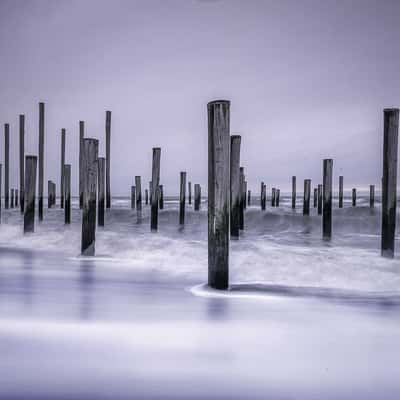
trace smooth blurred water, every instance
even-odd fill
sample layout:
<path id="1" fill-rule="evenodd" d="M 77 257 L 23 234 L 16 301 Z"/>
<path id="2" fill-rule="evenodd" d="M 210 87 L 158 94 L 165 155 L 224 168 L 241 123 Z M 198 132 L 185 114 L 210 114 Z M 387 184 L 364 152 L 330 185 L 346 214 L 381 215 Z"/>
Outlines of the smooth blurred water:
<path id="1" fill-rule="evenodd" d="M 0 234 L 0 399 L 215 399 L 398 399 L 400 395 L 398 378 L 400 323 L 400 257 L 390 260 L 380 258 L 380 204 L 371 212 L 366 198 L 358 199 L 358 208 L 352 208 L 347 200 L 344 209 L 333 209 L 333 240 L 328 243 L 321 240 L 321 220 L 313 208 L 310 217 L 302 217 L 300 202 L 295 213 L 289 207 L 289 198 L 282 198 L 280 209 L 268 207 L 264 213 L 258 208 L 258 199 L 246 210 L 244 231 L 239 241 L 232 241 L 230 255 L 231 290 L 224 292 L 213 291 L 202 285 L 207 279 L 207 216 L 206 203 L 198 213 L 188 205 L 184 229 L 178 226 L 178 204 L 176 199 L 168 199 L 165 210 L 160 211 L 158 233 L 149 233 L 149 207 L 144 206 L 142 217 L 138 222 L 135 210 L 129 210 L 129 198 L 113 200 L 113 208 L 106 213 L 106 227 L 97 230 L 96 257 L 90 258 L 80 257 L 80 212 L 74 203 L 71 227 L 63 225 L 63 211 L 57 208 L 46 211 L 43 221 L 32 235 L 22 235 L 22 218 L 18 210 L 3 210 Z"/>

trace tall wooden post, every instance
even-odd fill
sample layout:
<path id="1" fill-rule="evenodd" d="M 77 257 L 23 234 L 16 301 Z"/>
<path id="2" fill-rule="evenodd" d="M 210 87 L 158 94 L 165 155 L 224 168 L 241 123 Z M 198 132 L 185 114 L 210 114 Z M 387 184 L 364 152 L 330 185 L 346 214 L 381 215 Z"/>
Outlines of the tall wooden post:
<path id="1" fill-rule="evenodd" d="M 60 190 L 60 205 L 62 209 L 64 206 L 64 174 L 65 154 L 65 139 L 66 131 L 63 127 L 63 129 L 61 129 L 61 165 Z"/>
<path id="2" fill-rule="evenodd" d="M 208 283 L 210 287 L 217 289 L 227 289 L 229 284 L 229 231 L 230 197 L 230 102 L 221 100 L 208 103 L 208 213 Z"/>
<path id="3" fill-rule="evenodd" d="M 24 176 L 25 168 L 24 162 L 25 152 L 24 140 L 25 136 L 25 115 L 19 115 L 19 174 L 20 180 L 19 184 L 20 200 L 20 209 L 22 214 L 24 211 L 24 186 L 25 174 Z"/>
<path id="4" fill-rule="evenodd" d="M 4 193 L 5 205 L 5 209 L 9 209 L 9 195 L 10 191 L 9 184 L 9 125 L 7 122 L 4 126 L 5 141 L 5 145 L 4 152 L 5 152 L 4 157 L 5 168 L 4 175 L 5 173 L 4 182 Z"/>
<path id="5" fill-rule="evenodd" d="M 276 188 L 272 188 L 271 201 L 271 206 L 274 207 L 275 207 L 276 199 Z"/>
<path id="6" fill-rule="evenodd" d="M 180 175 L 180 202 L 179 219 L 179 223 L 180 225 L 184 225 L 185 215 L 185 207 L 186 187 L 186 172 L 181 172 Z"/>
<path id="7" fill-rule="evenodd" d="M 375 187 L 374 185 L 370 185 L 370 208 L 374 208 L 375 191 Z"/>
<path id="8" fill-rule="evenodd" d="M 333 159 L 324 159 L 323 162 L 323 216 L 322 221 L 323 239 L 327 240 L 331 240 L 332 224 L 332 179 Z"/>
<path id="9" fill-rule="evenodd" d="M 244 209 L 248 208 L 247 207 L 247 181 L 244 181 L 243 193 L 244 205 Z"/>
<path id="10" fill-rule="evenodd" d="M 52 181 L 50 180 L 48 180 L 48 208 L 51 208 L 52 204 Z"/>
<path id="11" fill-rule="evenodd" d="M 318 215 L 322 215 L 323 199 L 323 188 L 322 184 L 318 184 L 318 211 L 317 209 Z"/>
<path id="12" fill-rule="evenodd" d="M 239 208 L 240 212 L 239 217 L 239 229 L 242 230 L 244 229 L 244 201 L 243 197 L 244 185 L 245 176 L 244 175 L 244 167 L 240 167 L 239 170 L 239 203 L 240 207 Z"/>
<path id="13" fill-rule="evenodd" d="M 309 179 L 305 179 L 304 182 L 304 187 L 303 206 L 303 215 L 309 215 L 310 211 L 310 198 L 311 180 Z"/>
<path id="14" fill-rule="evenodd" d="M 266 208 L 266 186 L 263 181 L 262 183 L 261 181 L 261 194 L 260 198 L 261 206 L 261 210 L 263 210 L 263 212 Z"/>
<path id="15" fill-rule="evenodd" d="M 71 217 L 71 165 L 69 164 L 64 164 L 64 197 L 64 220 L 65 224 L 70 224 Z"/>
<path id="16" fill-rule="evenodd" d="M 141 217 L 142 207 L 141 185 L 141 177 L 139 176 L 135 176 L 136 195 L 136 202 L 137 216 L 140 220 Z"/>
<path id="17" fill-rule="evenodd" d="M 106 111 L 106 122 L 105 126 L 106 136 L 106 208 L 110 208 L 111 206 L 111 197 L 110 176 L 110 154 L 111 132 L 111 111 Z"/>
<path id="18" fill-rule="evenodd" d="M 339 208 L 343 208 L 343 176 L 339 176 Z"/>
<path id="19" fill-rule="evenodd" d="M 106 159 L 103 157 L 99 157 L 98 160 L 98 226 L 104 226 L 105 203 L 105 186 L 106 164 Z"/>
<path id="20" fill-rule="evenodd" d="M 352 191 L 352 206 L 355 207 L 356 205 L 356 199 L 357 197 L 356 192 L 356 188 L 353 188 Z"/>
<path id="21" fill-rule="evenodd" d="M 151 231 L 156 232 L 158 228 L 158 191 L 160 176 L 160 164 L 161 148 L 153 148 L 152 172 L 151 199 Z"/>
<path id="22" fill-rule="evenodd" d="M 0 164 L 0 224 L 1 222 L 2 205 L 2 164 Z"/>
<path id="23" fill-rule="evenodd" d="M 314 194 L 313 203 L 313 207 L 316 208 L 318 203 L 318 188 L 314 188 Z"/>
<path id="24" fill-rule="evenodd" d="M 191 205 L 192 203 L 192 190 L 191 183 L 189 180 L 188 185 L 188 204 Z"/>
<path id="25" fill-rule="evenodd" d="M 194 187 L 194 210 L 197 211 L 200 209 L 201 199 L 201 189 L 200 184 L 195 184 Z"/>
<path id="26" fill-rule="evenodd" d="M 296 207 L 296 176 L 292 176 L 292 209 L 295 209 Z"/>
<path id="27" fill-rule="evenodd" d="M 231 192 L 230 203 L 231 207 L 230 214 L 230 231 L 231 239 L 239 239 L 240 215 L 240 153 L 241 135 L 232 135 L 230 138 L 230 183 Z"/>
<path id="28" fill-rule="evenodd" d="M 145 189 L 145 204 L 148 205 L 148 189 Z"/>
<path id="29" fill-rule="evenodd" d="M 93 256 L 95 252 L 96 213 L 97 181 L 97 176 L 98 144 L 98 140 L 96 139 L 85 138 L 83 141 L 83 156 L 82 160 L 83 176 L 83 187 L 84 191 L 83 198 L 82 228 L 81 247 L 81 254 L 87 256 Z"/>
<path id="30" fill-rule="evenodd" d="M 38 195 L 39 199 L 38 200 L 39 204 L 38 207 L 38 211 L 39 221 L 43 221 L 43 196 L 44 174 L 44 125 L 45 105 L 42 101 L 39 104 L 39 160 L 38 158 L 39 166 L 39 173 L 38 177 L 39 181 L 38 188 Z"/>
<path id="31" fill-rule="evenodd" d="M 381 255 L 388 258 L 393 258 L 395 249 L 396 214 L 397 192 L 397 165 L 398 143 L 399 109 L 384 109 L 384 132 L 383 155 L 382 197 L 382 218 L 381 241 Z"/>
<path id="32" fill-rule="evenodd" d="M 131 209 L 133 210 L 135 209 L 135 205 L 136 201 L 135 198 L 136 190 L 135 186 L 131 186 Z"/>
<path id="33" fill-rule="evenodd" d="M 14 188 L 11 188 L 11 195 L 10 208 L 14 208 Z"/>
<path id="34" fill-rule="evenodd" d="M 164 207 L 164 202 L 163 189 L 163 185 L 159 185 L 159 208 L 161 211 Z"/>
<path id="35" fill-rule="evenodd" d="M 83 201 L 84 185 L 83 181 L 84 181 L 83 160 L 83 151 L 84 129 L 84 121 L 79 121 L 79 205 L 81 210 L 83 207 Z"/>
<path id="36" fill-rule="evenodd" d="M 19 204 L 19 199 L 18 195 L 19 193 L 18 189 L 15 189 L 15 207 L 18 208 Z"/>
<path id="37" fill-rule="evenodd" d="M 26 156 L 25 163 L 25 194 L 24 198 L 25 202 L 24 209 L 24 233 L 34 232 L 35 200 L 36 186 L 37 156 Z"/>
<path id="38" fill-rule="evenodd" d="M 247 202 L 250 207 L 251 204 L 251 190 L 248 190 L 247 195 Z"/>
<path id="39" fill-rule="evenodd" d="M 276 189 L 276 207 L 279 207 L 280 197 L 280 189 Z"/>

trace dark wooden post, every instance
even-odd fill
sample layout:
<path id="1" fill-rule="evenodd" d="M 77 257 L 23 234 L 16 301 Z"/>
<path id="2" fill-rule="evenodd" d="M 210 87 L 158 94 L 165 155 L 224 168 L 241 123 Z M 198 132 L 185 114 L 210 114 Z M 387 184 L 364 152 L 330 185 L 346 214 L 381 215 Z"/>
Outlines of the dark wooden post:
<path id="1" fill-rule="evenodd" d="M 152 172 L 151 191 L 151 231 L 156 232 L 158 228 L 158 191 L 160 176 L 160 164 L 161 148 L 153 148 Z"/>
<path id="2" fill-rule="evenodd" d="M 83 151 L 84 129 L 84 121 L 79 121 L 79 205 L 81 210 L 83 207 L 83 200 L 84 186 L 83 182 L 84 178 L 83 163 Z"/>
<path id="3" fill-rule="evenodd" d="M 60 207 L 63 208 L 64 206 L 64 174 L 65 154 L 65 139 L 66 131 L 63 127 L 63 129 L 61 129 L 61 165 L 60 190 Z"/>
<path id="4" fill-rule="evenodd" d="M 51 180 L 48 180 L 48 208 L 51 208 L 52 204 L 52 184 Z"/>
<path id="5" fill-rule="evenodd" d="M 292 209 L 295 209 L 296 207 L 296 176 L 292 176 Z"/>
<path id="6" fill-rule="evenodd" d="M 134 210 L 135 208 L 136 199 L 135 198 L 136 190 L 135 186 L 131 186 L 131 209 Z"/>
<path id="7" fill-rule="evenodd" d="M 398 141 L 399 109 L 384 109 L 384 133 L 383 156 L 382 196 L 382 218 L 381 241 L 381 255 L 388 258 L 394 258 L 395 242 L 396 220 L 397 186 L 397 165 Z"/>
<path id="8" fill-rule="evenodd" d="M 4 189 L 5 209 L 9 209 L 9 195 L 10 191 L 9 184 L 9 125 L 7 122 L 4 126 L 5 142 L 5 146 L 4 151 L 5 153 L 4 158 L 5 168 L 4 175 L 5 173 L 4 182 Z"/>
<path id="9" fill-rule="evenodd" d="M 355 207 L 356 205 L 356 196 L 357 198 L 356 192 L 356 188 L 353 188 L 352 191 L 352 206 Z"/>
<path id="10" fill-rule="evenodd" d="M 105 126 L 106 136 L 106 208 L 110 208 L 111 206 L 111 198 L 110 177 L 110 154 L 111 132 L 111 111 L 106 111 L 106 122 Z"/>
<path id="11" fill-rule="evenodd" d="M 331 240 L 332 224 L 332 179 L 333 159 L 324 159 L 323 162 L 323 216 L 322 220 L 323 239 L 327 240 Z"/>
<path id="12" fill-rule="evenodd" d="M 271 201 L 271 206 L 274 207 L 275 207 L 276 201 L 276 188 L 272 188 Z"/>
<path id="13" fill-rule="evenodd" d="M 201 189 L 200 184 L 195 184 L 194 187 L 194 210 L 197 211 L 200 209 L 201 199 Z"/>
<path id="14" fill-rule="evenodd" d="M 339 208 L 343 208 L 343 176 L 339 176 Z"/>
<path id="15" fill-rule="evenodd" d="M 19 115 L 19 172 L 20 180 L 19 184 L 20 202 L 20 209 L 22 214 L 24 211 L 24 181 L 25 179 L 24 174 L 25 168 L 24 164 L 25 150 L 24 142 L 25 134 L 25 115 Z"/>
<path id="16" fill-rule="evenodd" d="M 244 181 L 243 195 L 244 203 L 244 209 L 248 208 L 247 207 L 247 181 Z"/>
<path id="17" fill-rule="evenodd" d="M 2 203 L 2 164 L 0 164 L 0 223 L 1 223 Z"/>
<path id="18" fill-rule="evenodd" d="M 14 188 L 11 188 L 11 195 L 10 208 L 14 208 Z"/>
<path id="19" fill-rule="evenodd" d="M 163 189 L 163 185 L 159 185 L 159 208 L 161 211 L 164 207 L 164 202 Z"/>
<path id="20" fill-rule="evenodd" d="M 310 198 L 311 180 L 309 179 L 305 179 L 304 182 L 304 187 L 303 206 L 303 215 L 309 215 L 310 211 Z"/>
<path id="21" fill-rule="evenodd" d="M 148 189 L 145 189 L 145 204 L 148 205 Z"/>
<path id="22" fill-rule="evenodd" d="M 99 157 L 98 160 L 98 226 L 104 226 L 105 203 L 105 186 L 106 164 L 106 159 L 103 157 Z"/>
<path id="23" fill-rule="evenodd" d="M 152 203 L 152 192 L 153 194 L 152 187 L 152 181 L 150 181 L 149 184 L 149 196 L 150 206 Z"/>
<path id="24" fill-rule="evenodd" d="M 240 167 L 239 170 L 239 203 L 240 207 L 239 208 L 240 212 L 239 217 L 239 229 L 242 230 L 244 229 L 244 201 L 243 197 L 244 185 L 245 176 L 244 175 L 244 167 Z"/>
<path id="25" fill-rule="evenodd" d="M 24 186 L 25 194 L 24 198 L 25 202 L 24 209 L 24 233 L 34 232 L 35 201 L 36 183 L 37 161 L 37 156 L 26 156 L 25 163 L 25 182 Z"/>
<path id="26" fill-rule="evenodd" d="M 318 203 L 318 188 L 314 188 L 314 192 L 313 207 L 316 208 Z"/>
<path id="27" fill-rule="evenodd" d="M 250 207 L 251 204 L 251 190 L 248 190 L 247 193 L 247 202 Z"/>
<path id="28" fill-rule="evenodd" d="M 141 186 L 141 177 L 139 176 L 135 176 L 136 195 L 136 202 L 137 216 L 140 220 L 141 217 L 142 207 Z"/>
<path id="29" fill-rule="evenodd" d="M 375 187 L 374 185 L 370 185 L 370 208 L 374 208 L 375 191 Z"/>
<path id="30" fill-rule="evenodd" d="M 276 207 L 279 207 L 280 195 L 280 189 L 276 189 Z"/>
<path id="31" fill-rule="evenodd" d="M 240 215 L 240 153 L 241 135 L 232 135 L 230 138 L 230 153 L 230 184 L 231 192 L 230 203 L 231 207 L 230 214 L 230 231 L 231 239 L 239 239 Z"/>
<path id="32" fill-rule="evenodd" d="M 18 189 L 15 189 L 15 207 L 18 208 L 19 204 L 19 200 L 18 196 L 19 192 Z"/>
<path id="33" fill-rule="evenodd" d="M 188 204 L 191 205 L 192 203 L 192 190 L 191 183 L 189 180 L 188 185 Z"/>
<path id="34" fill-rule="evenodd" d="M 323 188 L 322 184 L 318 184 L 318 211 L 317 209 L 318 215 L 322 215 L 323 199 Z"/>
<path id="35" fill-rule="evenodd" d="M 185 207 L 186 187 L 186 172 L 180 172 L 180 200 L 179 219 L 179 223 L 180 225 L 184 225 L 185 215 Z"/>
<path id="36" fill-rule="evenodd" d="M 263 181 L 262 183 L 261 181 L 261 197 L 260 195 L 261 201 L 261 210 L 263 210 L 263 212 L 266 208 L 266 186 Z"/>
<path id="37" fill-rule="evenodd" d="M 39 152 L 39 156 L 38 160 L 39 166 L 39 173 L 38 177 L 39 181 L 38 186 L 38 195 L 39 199 L 38 200 L 39 204 L 38 207 L 38 211 L 39 221 L 43 220 L 43 196 L 44 174 L 44 125 L 45 105 L 42 101 L 39 104 L 39 149 L 38 147 Z"/>
<path id="38" fill-rule="evenodd" d="M 208 283 L 210 287 L 217 289 L 227 289 L 229 284 L 229 240 L 230 186 L 230 101 L 212 101 L 207 105 L 208 111 Z"/>
<path id="39" fill-rule="evenodd" d="M 64 175 L 63 173 L 64 179 L 64 218 L 65 224 L 70 224 L 71 206 L 71 165 L 69 164 L 64 164 Z"/>
<path id="40" fill-rule="evenodd" d="M 83 198 L 82 228 L 81 247 L 81 254 L 87 256 L 93 256 L 95 252 L 96 214 L 97 181 L 97 176 L 98 144 L 98 140 L 96 139 L 85 138 L 83 141 L 83 156 L 82 160 L 83 176 L 83 187 L 84 191 Z"/>

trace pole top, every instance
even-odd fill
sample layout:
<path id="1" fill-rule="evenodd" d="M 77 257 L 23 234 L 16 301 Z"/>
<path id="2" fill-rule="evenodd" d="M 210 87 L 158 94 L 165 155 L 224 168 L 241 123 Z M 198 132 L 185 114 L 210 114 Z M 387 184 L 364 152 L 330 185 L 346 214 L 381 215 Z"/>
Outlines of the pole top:
<path id="1" fill-rule="evenodd" d="M 230 101 L 228 100 L 213 100 L 208 103 L 208 107 L 215 105 L 221 104 L 222 106 L 222 104 L 230 106 L 228 105 L 230 105 Z"/>
<path id="2" fill-rule="evenodd" d="M 384 108 L 384 113 L 394 112 L 395 113 L 399 113 L 399 108 Z"/>
<path id="3" fill-rule="evenodd" d="M 241 135 L 231 135 L 231 139 L 237 139 L 241 140 Z"/>

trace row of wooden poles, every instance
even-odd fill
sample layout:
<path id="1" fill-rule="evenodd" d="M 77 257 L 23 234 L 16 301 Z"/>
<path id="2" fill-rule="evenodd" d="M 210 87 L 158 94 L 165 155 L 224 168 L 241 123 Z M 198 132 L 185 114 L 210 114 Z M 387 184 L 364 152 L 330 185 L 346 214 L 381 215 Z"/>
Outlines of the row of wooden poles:
<path id="1" fill-rule="evenodd" d="M 229 282 L 229 239 L 239 239 L 239 233 L 244 227 L 243 211 L 251 199 L 251 192 L 247 190 L 244 168 L 240 166 L 240 155 L 241 139 L 239 135 L 230 135 L 230 102 L 223 100 L 210 102 L 207 107 L 208 111 L 208 282 L 211 287 L 219 289 L 227 289 Z M 104 225 L 104 209 L 111 206 L 110 179 L 110 146 L 111 112 L 106 111 L 106 158 L 98 156 L 98 139 L 84 138 L 84 122 L 80 120 L 79 183 L 79 203 L 82 210 L 82 223 L 81 254 L 86 255 L 95 255 L 96 205 L 98 212 L 98 225 Z M 384 137 L 383 156 L 381 254 L 386 257 L 394 257 L 396 210 L 398 132 L 399 109 L 384 109 Z M 37 156 L 26 156 L 24 165 L 24 116 L 20 116 L 20 201 L 21 209 L 24 213 L 24 232 L 32 232 L 34 227 Z M 322 169 L 323 183 L 314 190 L 314 207 L 318 204 L 318 214 L 322 214 L 322 235 L 324 240 L 330 240 L 332 235 L 332 185 L 333 159 L 324 159 Z M 145 189 L 146 203 L 150 196 L 150 228 L 154 233 L 158 228 L 158 210 L 164 207 L 163 187 L 160 183 L 160 170 L 161 148 L 153 148 L 152 163 L 152 175 L 149 187 L 149 193 Z M 70 223 L 71 207 L 71 164 L 65 164 L 65 129 L 61 130 L 61 207 L 65 208 L 65 223 Z M 38 187 L 39 207 L 39 220 L 43 220 L 43 169 L 44 147 L 44 103 L 39 103 L 39 183 Z M 8 188 L 9 144 L 9 125 L 5 124 L 5 208 L 9 206 Z M 138 216 L 142 206 L 140 176 L 135 176 L 135 185 L 131 187 L 131 208 L 137 207 Z M 179 222 L 184 225 L 186 186 L 186 172 L 180 172 L 180 199 Z M 303 214 L 308 216 L 310 208 L 311 180 L 305 179 L 304 184 Z M 55 204 L 56 190 L 54 182 L 48 181 L 49 207 Z M 271 206 L 279 206 L 280 192 L 279 188 L 272 188 Z M 261 210 L 266 208 L 266 185 L 262 181 L 260 198 Z M 200 209 L 201 189 L 199 184 L 195 184 L 195 210 Z M 296 176 L 292 180 L 292 207 L 296 208 Z M 339 180 L 339 207 L 343 207 L 343 176 Z M 370 205 L 374 200 L 374 185 L 370 186 Z M 356 190 L 352 189 L 352 204 L 356 205 Z M 0 200 L 1 198 L 1 164 L 0 166 Z M 191 186 L 189 182 L 189 194 L 191 203 Z"/>

